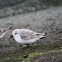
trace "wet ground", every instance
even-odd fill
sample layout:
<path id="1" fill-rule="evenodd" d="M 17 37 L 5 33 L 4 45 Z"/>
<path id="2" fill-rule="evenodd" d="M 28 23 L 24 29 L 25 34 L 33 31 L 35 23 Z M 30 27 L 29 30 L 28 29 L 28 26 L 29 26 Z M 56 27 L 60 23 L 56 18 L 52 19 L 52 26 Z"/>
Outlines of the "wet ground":
<path id="1" fill-rule="evenodd" d="M 37 11 L 29 13 L 22 14 L 22 15 L 20 14 L 15 16 L 11 16 L 4 18 L 0 19 L 0 26 L 3 27 L 8 27 L 12 26 L 14 28 L 6 34 L 1 40 L 0 38 L 0 62 L 31 62 L 29 61 L 34 62 L 60 62 L 62 61 L 61 57 L 62 59 L 62 7 L 51 7 L 51 8 L 44 10 Z M 13 29 L 17 29 L 15 28 L 27 28 L 32 30 L 36 32 L 46 32 L 47 34 L 46 33 L 46 38 L 41 39 L 31 46 L 24 48 L 22 48 L 20 44 L 14 41 L 16 40 L 12 39 L 14 38 L 10 39 L 9 38 Z"/>

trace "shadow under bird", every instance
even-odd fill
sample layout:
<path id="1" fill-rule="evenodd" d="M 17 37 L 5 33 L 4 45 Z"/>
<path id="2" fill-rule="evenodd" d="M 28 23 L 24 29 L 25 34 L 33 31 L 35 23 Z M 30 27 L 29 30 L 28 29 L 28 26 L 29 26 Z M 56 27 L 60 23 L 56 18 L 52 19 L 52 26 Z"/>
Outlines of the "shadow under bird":
<path id="1" fill-rule="evenodd" d="M 13 36 L 16 41 L 17 42 L 21 44 L 21 45 L 25 45 L 34 43 L 41 38 L 45 37 L 45 33 L 37 33 L 31 30 L 27 29 L 16 29 L 12 31 L 12 35 L 9 37 L 12 38 Z"/>

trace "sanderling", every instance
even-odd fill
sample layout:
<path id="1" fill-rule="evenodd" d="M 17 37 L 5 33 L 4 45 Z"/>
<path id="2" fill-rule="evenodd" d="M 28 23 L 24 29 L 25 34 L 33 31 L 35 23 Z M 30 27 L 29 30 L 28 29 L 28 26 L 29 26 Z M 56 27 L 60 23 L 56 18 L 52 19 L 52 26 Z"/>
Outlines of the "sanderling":
<path id="1" fill-rule="evenodd" d="M 34 43 L 41 38 L 46 36 L 43 36 L 46 34 L 44 33 L 37 33 L 31 30 L 27 29 L 16 29 L 12 31 L 12 36 L 9 38 L 13 37 L 14 37 L 14 38 L 16 41 L 17 42 L 21 44 L 21 45 L 25 45 Z"/>
<path id="2" fill-rule="evenodd" d="M 13 28 L 11 27 L 9 28 L 0 28 L 0 38 L 1 38 L 11 29 Z"/>

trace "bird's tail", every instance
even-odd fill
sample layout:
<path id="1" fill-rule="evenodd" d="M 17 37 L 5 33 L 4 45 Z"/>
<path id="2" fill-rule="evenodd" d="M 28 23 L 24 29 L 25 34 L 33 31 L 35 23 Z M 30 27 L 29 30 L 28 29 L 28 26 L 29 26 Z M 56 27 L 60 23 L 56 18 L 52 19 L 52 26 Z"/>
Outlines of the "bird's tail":
<path id="1" fill-rule="evenodd" d="M 7 32 L 11 29 L 13 28 L 11 27 L 7 28 L 3 28 L 2 30 L 3 32 Z"/>
<path id="2" fill-rule="evenodd" d="M 8 30 L 12 29 L 12 27 L 9 27 Z"/>
<path id="3" fill-rule="evenodd" d="M 36 35 L 40 38 L 46 37 L 45 34 L 47 33 L 36 33 Z"/>

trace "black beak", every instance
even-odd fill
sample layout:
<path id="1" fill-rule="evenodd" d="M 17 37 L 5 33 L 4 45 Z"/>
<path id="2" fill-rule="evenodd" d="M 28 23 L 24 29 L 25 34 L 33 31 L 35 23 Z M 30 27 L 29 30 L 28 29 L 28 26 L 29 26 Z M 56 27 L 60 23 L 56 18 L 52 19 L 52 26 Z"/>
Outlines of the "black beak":
<path id="1" fill-rule="evenodd" d="M 13 34 L 12 36 L 11 34 L 9 39 L 13 38 Z"/>

